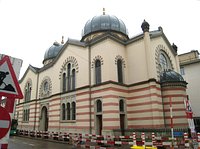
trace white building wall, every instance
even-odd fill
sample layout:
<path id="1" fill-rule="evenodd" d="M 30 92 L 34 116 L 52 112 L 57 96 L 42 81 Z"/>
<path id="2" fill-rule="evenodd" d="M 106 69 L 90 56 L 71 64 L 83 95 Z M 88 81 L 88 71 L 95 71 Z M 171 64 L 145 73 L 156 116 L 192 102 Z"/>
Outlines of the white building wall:
<path id="1" fill-rule="evenodd" d="M 196 117 L 200 117 L 199 103 L 200 101 L 200 76 L 199 78 L 200 70 L 200 62 L 197 63 L 194 63 L 189 65 L 185 65 L 184 67 L 184 71 L 185 73 L 186 74 L 182 75 L 184 79 L 185 79 L 187 83 L 188 81 L 187 89 L 187 93 L 189 96 L 190 101 L 194 115 L 192 116 Z"/>
<path id="2" fill-rule="evenodd" d="M 139 41 L 134 42 L 129 45 L 126 47 L 127 53 L 127 59 L 128 63 L 127 66 L 128 76 L 128 80 L 127 84 L 131 84 L 147 80 L 148 78 L 147 71 L 147 67 L 146 60 L 144 56 L 145 56 L 145 51 L 144 47 L 143 40 L 139 40 Z"/>
<path id="3" fill-rule="evenodd" d="M 102 67 L 101 65 L 102 73 L 102 82 L 110 81 L 110 80 L 114 81 L 118 81 L 117 74 L 117 65 L 115 64 L 115 60 L 117 56 L 121 56 L 125 61 L 127 64 L 125 52 L 125 47 L 117 42 L 110 39 L 107 39 L 97 44 L 96 45 L 91 47 L 91 62 L 93 66 L 91 70 L 92 82 L 92 84 L 95 84 L 95 80 L 94 76 L 95 72 L 95 59 L 100 56 L 102 59 Z M 124 81 L 126 77 L 126 74 L 124 74 Z M 124 72 L 126 72 L 125 70 Z M 110 75 L 111 74 L 113 75 Z"/>
<path id="4" fill-rule="evenodd" d="M 23 77 L 23 80 L 20 84 L 20 86 L 23 96 L 25 92 L 25 87 L 27 83 L 27 82 L 31 80 L 32 85 L 31 92 L 31 99 L 29 100 L 33 100 L 37 98 L 37 94 L 36 96 L 37 90 L 37 82 L 38 74 L 37 74 L 30 69 L 29 68 L 25 77 L 24 79 Z M 24 102 L 24 98 L 26 97 L 23 97 L 23 99 L 20 99 L 20 103 L 23 102 Z"/>
<path id="5" fill-rule="evenodd" d="M 52 82 L 52 94 L 56 94 L 62 92 L 62 70 L 61 70 L 64 65 L 69 57 L 73 57 L 76 59 L 78 66 L 76 74 L 76 88 L 82 87 L 86 85 L 88 85 L 88 52 L 86 48 L 79 47 L 71 45 L 68 45 L 54 65 L 51 68 L 41 72 L 39 75 L 40 76 L 39 83 L 39 88 L 45 76 L 51 77 L 50 78 Z M 39 92 L 38 93 L 39 95 Z"/>

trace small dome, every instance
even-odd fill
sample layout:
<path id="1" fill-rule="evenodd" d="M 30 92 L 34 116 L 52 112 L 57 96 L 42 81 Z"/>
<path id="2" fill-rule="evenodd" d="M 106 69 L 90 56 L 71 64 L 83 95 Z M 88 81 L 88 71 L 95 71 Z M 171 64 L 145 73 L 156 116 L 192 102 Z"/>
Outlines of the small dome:
<path id="1" fill-rule="evenodd" d="M 168 70 L 163 72 L 162 72 L 160 76 L 160 81 L 161 83 L 166 82 L 180 82 L 184 81 L 183 77 L 178 73 L 172 70 Z"/>
<path id="2" fill-rule="evenodd" d="M 63 45 L 59 44 L 58 42 L 54 42 L 52 46 L 48 49 L 47 49 L 45 53 L 43 62 L 50 59 L 55 58 L 61 49 Z"/>
<path id="3" fill-rule="evenodd" d="M 96 16 L 92 18 L 93 19 L 87 21 L 82 32 L 82 38 L 84 38 L 88 35 L 92 33 L 94 33 L 104 31 L 112 31 L 120 33 L 126 36 L 128 36 L 127 28 L 126 27 L 123 21 L 119 19 L 115 16 L 105 15 L 99 15 L 101 16 Z"/>

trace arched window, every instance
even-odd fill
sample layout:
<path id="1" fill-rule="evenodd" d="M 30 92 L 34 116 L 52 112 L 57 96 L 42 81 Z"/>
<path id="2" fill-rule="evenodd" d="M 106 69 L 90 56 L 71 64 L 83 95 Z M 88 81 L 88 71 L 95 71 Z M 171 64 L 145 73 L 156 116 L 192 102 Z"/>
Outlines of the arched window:
<path id="1" fill-rule="evenodd" d="M 72 120 L 75 120 L 76 118 L 76 103 L 74 102 L 72 102 Z"/>
<path id="2" fill-rule="evenodd" d="M 75 81 L 76 79 L 75 76 L 76 78 L 75 73 L 75 69 L 73 69 L 72 72 L 72 90 L 75 90 Z"/>
<path id="3" fill-rule="evenodd" d="M 124 112 L 124 102 L 125 101 L 121 100 L 119 102 L 119 108 L 120 112 Z"/>
<path id="4" fill-rule="evenodd" d="M 23 121 L 25 121 L 25 110 L 23 110 Z"/>
<path id="5" fill-rule="evenodd" d="M 119 59 L 117 61 L 117 69 L 118 77 L 118 81 L 119 83 L 123 83 L 123 74 L 122 61 L 123 60 Z"/>
<path id="6" fill-rule="evenodd" d="M 44 92 L 48 92 L 49 88 L 48 82 L 46 81 L 45 80 L 43 88 Z"/>
<path id="7" fill-rule="evenodd" d="M 30 109 L 28 109 L 27 112 L 27 121 L 29 121 Z"/>
<path id="8" fill-rule="evenodd" d="M 102 112 L 102 104 L 101 100 L 97 100 L 96 102 L 97 112 L 98 114 L 98 112 Z"/>
<path id="9" fill-rule="evenodd" d="M 25 120 L 27 123 L 28 119 L 28 110 L 26 108 L 25 113 L 26 117 L 25 115 Z"/>
<path id="10" fill-rule="evenodd" d="M 65 104 L 63 102 L 62 107 L 62 120 L 65 120 L 66 118 L 66 113 L 65 115 L 66 111 Z"/>
<path id="11" fill-rule="evenodd" d="M 70 62 L 67 66 L 67 89 L 68 91 L 71 90 L 71 66 Z"/>
<path id="12" fill-rule="evenodd" d="M 95 65 L 95 80 L 96 82 L 94 83 L 99 84 L 101 83 L 101 64 L 100 60 L 96 60 Z"/>
<path id="13" fill-rule="evenodd" d="M 172 69 L 172 66 L 170 62 L 169 58 L 165 52 L 163 51 L 162 50 L 159 56 L 160 71 L 161 72 L 167 70 Z"/>
<path id="14" fill-rule="evenodd" d="M 63 80 L 62 78 L 63 82 L 63 92 L 67 91 L 66 90 L 66 73 L 63 73 Z"/>
<path id="15" fill-rule="evenodd" d="M 70 103 L 67 103 L 67 120 L 70 120 Z"/>
<path id="16" fill-rule="evenodd" d="M 31 84 L 32 83 L 28 82 L 25 87 L 25 102 L 30 100 L 31 98 L 31 88 L 32 90 Z"/>

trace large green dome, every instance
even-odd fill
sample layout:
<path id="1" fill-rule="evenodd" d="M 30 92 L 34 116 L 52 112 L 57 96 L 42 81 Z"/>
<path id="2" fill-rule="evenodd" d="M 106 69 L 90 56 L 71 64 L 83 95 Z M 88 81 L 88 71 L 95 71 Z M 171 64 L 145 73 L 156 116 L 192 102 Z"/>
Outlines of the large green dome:
<path id="1" fill-rule="evenodd" d="M 115 16 L 107 15 L 99 15 L 101 16 L 96 16 L 92 18 L 93 19 L 87 21 L 82 32 L 82 39 L 83 39 L 87 36 L 92 34 L 93 33 L 101 32 L 106 31 L 110 31 L 120 33 L 125 36 L 128 36 L 128 32 L 126 27 L 123 21 L 119 19 Z"/>

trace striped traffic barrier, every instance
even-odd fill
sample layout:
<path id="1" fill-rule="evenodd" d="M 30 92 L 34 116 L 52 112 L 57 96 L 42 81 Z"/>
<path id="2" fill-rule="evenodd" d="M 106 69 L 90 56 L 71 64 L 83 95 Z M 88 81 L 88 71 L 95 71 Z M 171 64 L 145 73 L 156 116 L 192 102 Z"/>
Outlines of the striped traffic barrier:
<path id="1" fill-rule="evenodd" d="M 62 137 L 63 141 L 69 141 L 69 137 L 70 138 L 68 133 L 65 132 Z"/>
<path id="2" fill-rule="evenodd" d="M 152 145 L 155 141 L 156 143 L 155 135 L 154 131 L 153 133 L 152 131 Z"/>
<path id="3" fill-rule="evenodd" d="M 7 149 L 8 148 L 8 144 L 0 144 L 0 149 Z"/>
<path id="4" fill-rule="evenodd" d="M 28 136 L 29 135 L 29 131 L 27 130 L 25 130 L 25 135 Z"/>
<path id="5" fill-rule="evenodd" d="M 198 145 L 198 149 L 200 149 L 200 133 L 197 133 L 197 139 Z"/>
<path id="6" fill-rule="evenodd" d="M 142 144 L 145 145 L 145 133 L 143 132 L 142 131 L 141 136 Z"/>
<path id="7" fill-rule="evenodd" d="M 35 137 L 35 131 L 30 131 L 29 133 L 31 137 Z"/>
<path id="8" fill-rule="evenodd" d="M 184 133 L 184 139 L 185 147 L 189 148 L 189 142 L 188 133 Z"/>
<path id="9" fill-rule="evenodd" d="M 53 140 L 60 140 L 58 139 L 59 137 L 58 132 L 52 132 L 53 137 L 52 135 Z"/>
<path id="10" fill-rule="evenodd" d="M 48 136 L 48 139 L 50 139 L 62 141 L 68 141 L 70 142 L 74 136 L 78 136 L 78 140 L 79 144 L 80 142 L 84 143 L 80 145 L 83 145 L 96 143 L 98 147 L 99 146 L 104 146 L 109 145 L 107 146 L 120 145 L 141 145 L 141 142 L 137 142 L 136 133 L 134 131 L 133 134 L 130 136 L 119 136 L 103 135 L 87 134 L 71 133 L 55 132 L 51 132 L 45 131 L 47 132 L 41 131 L 32 131 L 32 133 L 35 132 L 36 137 L 40 137 L 41 134 L 43 136 L 40 138 L 45 138 L 43 137 Z M 140 136 L 137 136 L 138 138 L 142 139 L 143 146 L 170 146 L 171 141 L 167 142 L 163 142 L 167 140 L 165 140 L 157 141 L 154 133 L 152 133 L 152 139 L 151 141 L 149 136 L 147 140 L 145 138 L 145 134 L 143 133 L 142 132 Z M 131 139 L 132 141 L 129 140 Z M 23 132 L 25 132 L 24 130 Z M 31 132 L 30 133 L 31 135 Z"/>
<path id="11" fill-rule="evenodd" d="M 136 133 L 134 131 L 132 135 L 133 137 L 133 145 L 136 145 L 137 141 L 136 143 Z"/>
<path id="12" fill-rule="evenodd" d="M 41 131 L 36 131 L 36 136 L 37 138 L 41 138 L 42 136 Z"/>
<path id="13" fill-rule="evenodd" d="M 48 139 L 49 137 L 49 132 L 47 131 L 43 131 L 42 134 L 43 138 Z"/>

